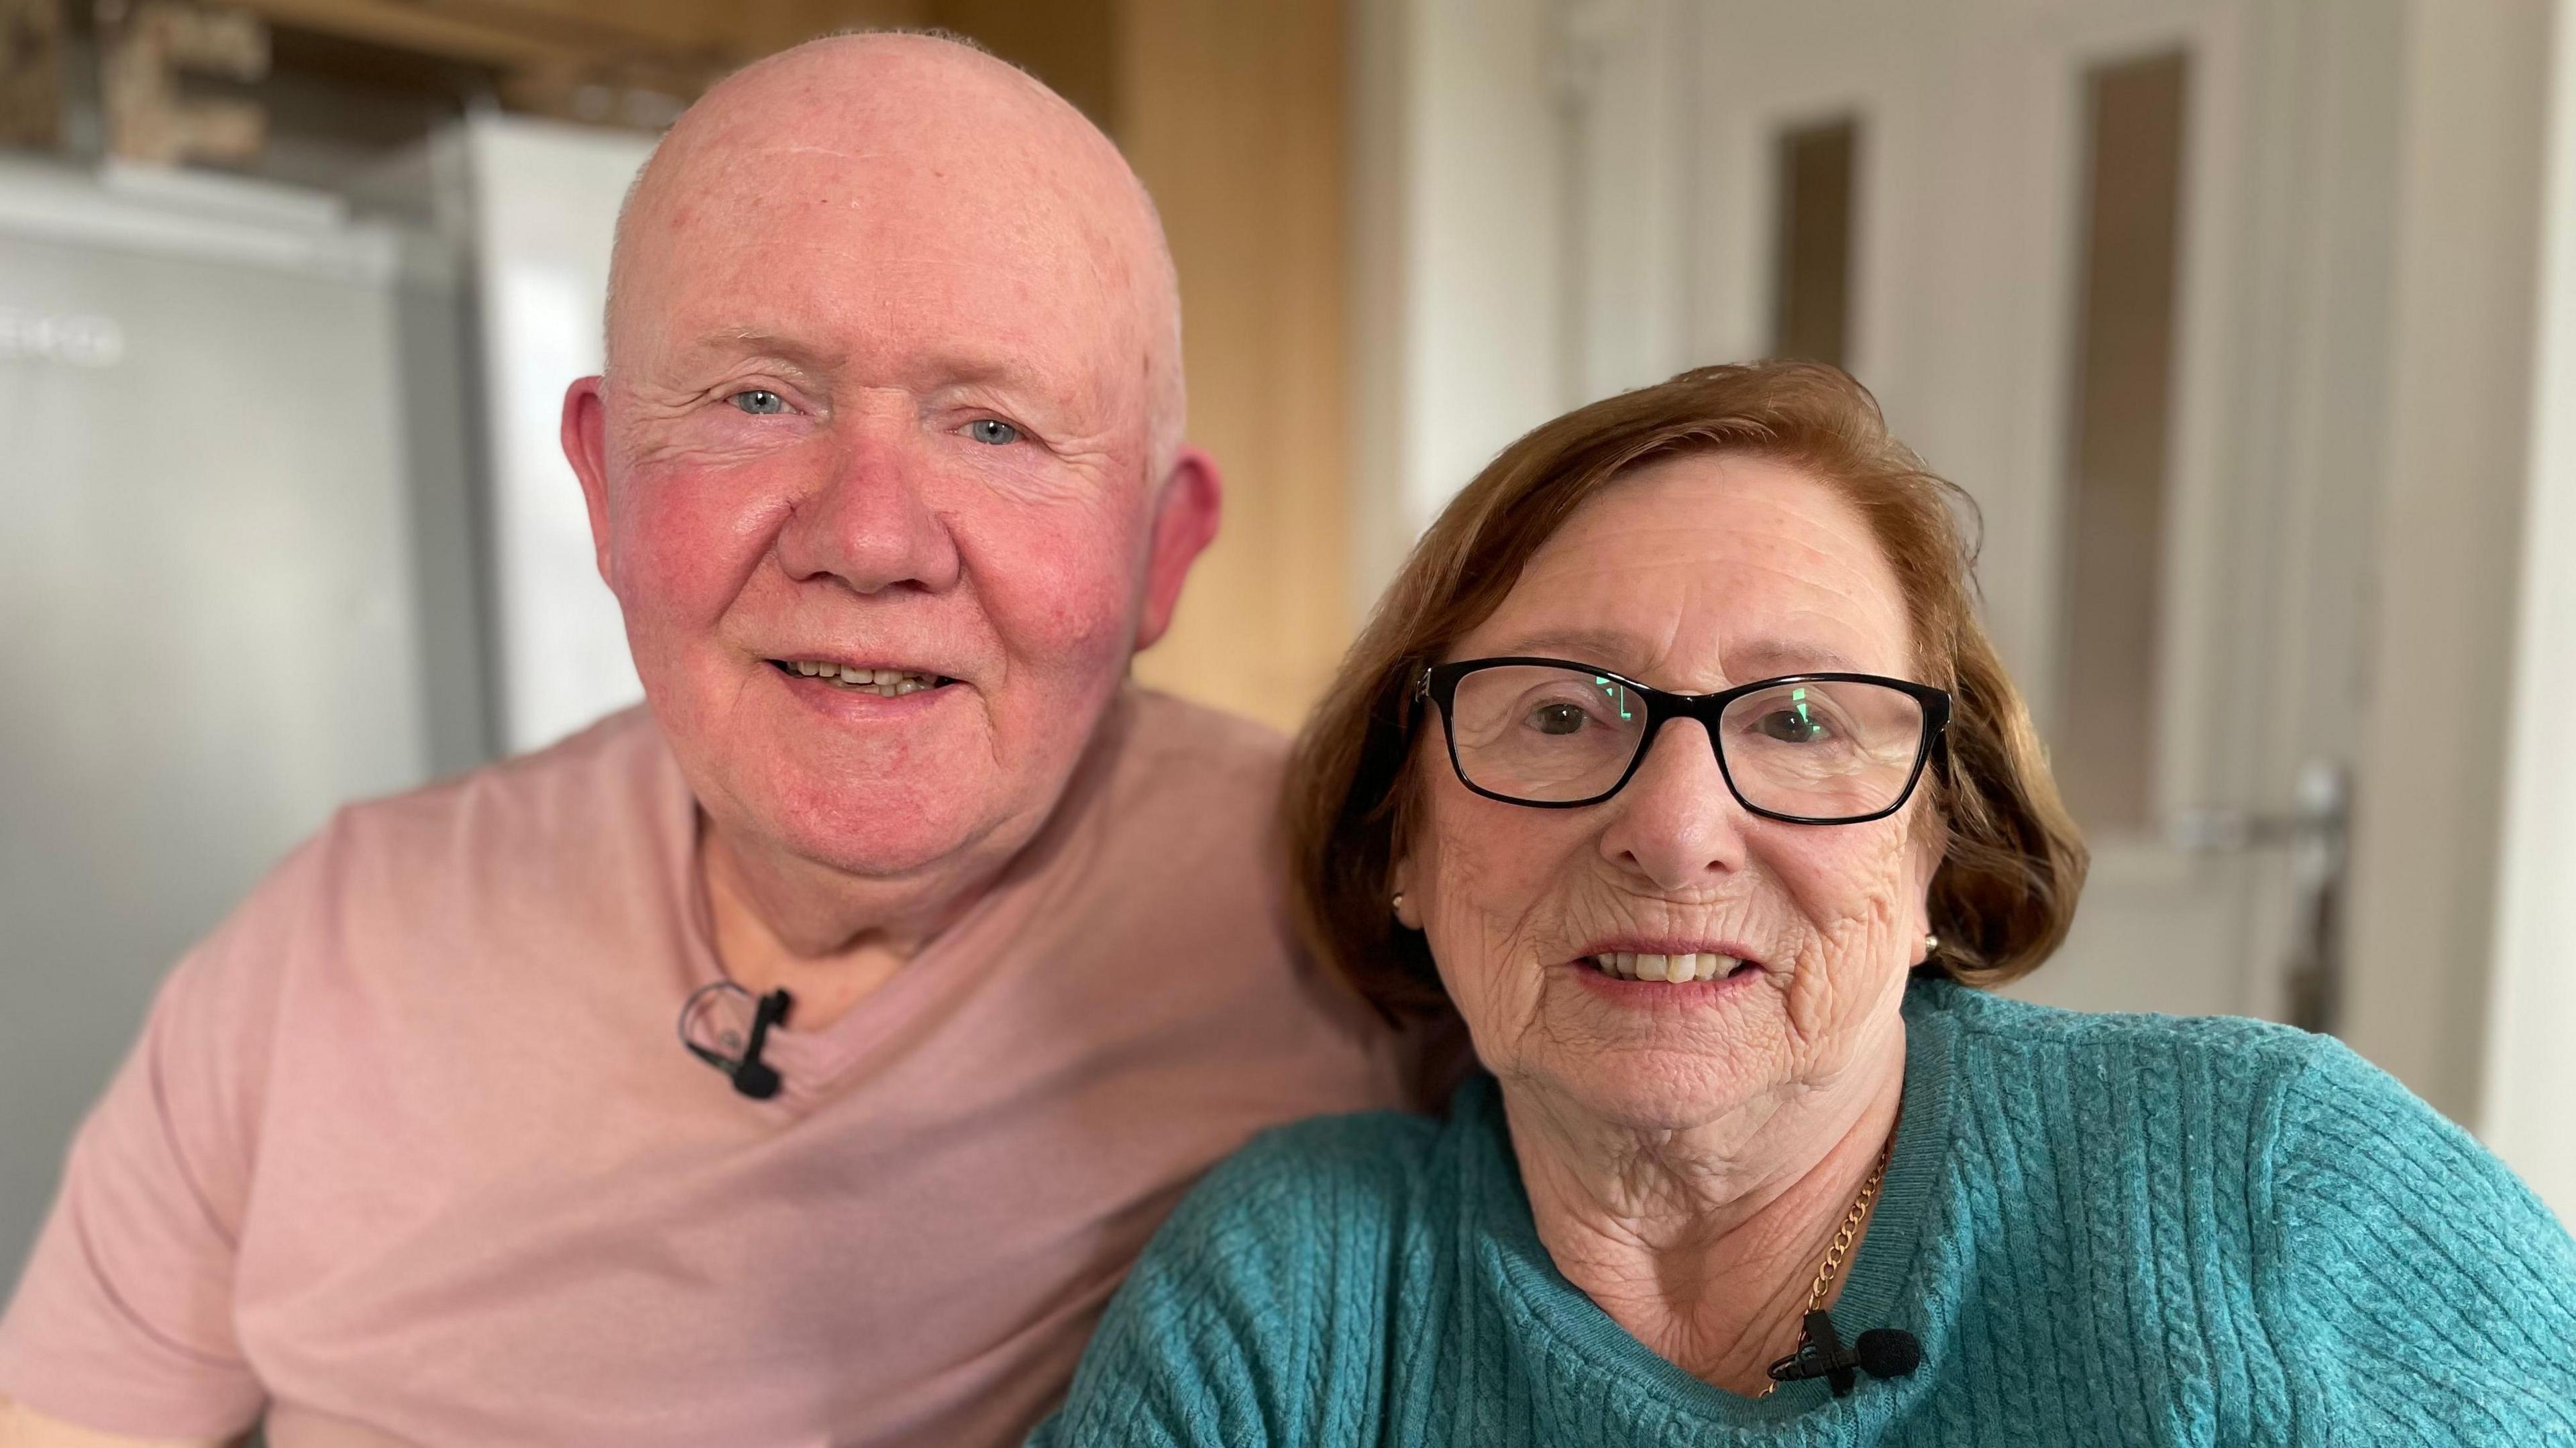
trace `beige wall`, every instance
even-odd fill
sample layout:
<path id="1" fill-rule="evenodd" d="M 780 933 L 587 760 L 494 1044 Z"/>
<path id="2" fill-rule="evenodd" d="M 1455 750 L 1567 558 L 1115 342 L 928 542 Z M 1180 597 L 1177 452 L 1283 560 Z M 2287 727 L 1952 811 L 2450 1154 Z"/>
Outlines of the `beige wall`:
<path id="1" fill-rule="evenodd" d="M 1217 542 L 1198 567 L 1171 635 L 1137 664 L 1143 680 L 1291 728 L 1320 694 L 1347 639 L 1343 287 L 1342 43 L 1338 0 L 1126 0 L 1117 132 L 1162 209 L 1181 277 L 1193 440 L 1212 451 L 1227 477 L 1226 520 Z"/>
<path id="2" fill-rule="evenodd" d="M 1225 518 L 1218 540 L 1194 572 L 1171 634 L 1136 664 L 1143 681 L 1292 729 L 1319 695 L 1349 635 L 1344 328 L 1343 38 L 1339 0 L 944 0 L 923 7 L 923 20 L 965 32 L 1038 75 L 1106 125 L 1156 197 L 1174 253 L 1183 297 L 1191 440 L 1213 453 L 1225 477 Z"/>

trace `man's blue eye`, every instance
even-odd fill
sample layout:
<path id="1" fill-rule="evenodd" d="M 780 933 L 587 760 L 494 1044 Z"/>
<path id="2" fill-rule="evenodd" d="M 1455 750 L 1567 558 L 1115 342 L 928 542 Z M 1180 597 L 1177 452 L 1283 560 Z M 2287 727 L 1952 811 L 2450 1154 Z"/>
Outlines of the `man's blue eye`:
<path id="1" fill-rule="evenodd" d="M 728 400 L 742 412 L 757 415 L 769 415 L 782 413 L 787 409 L 784 399 L 774 392 L 764 389 L 751 389 L 731 395 Z"/>
<path id="2" fill-rule="evenodd" d="M 1020 440 L 1021 433 L 1010 424 L 996 419 L 980 419 L 970 424 L 967 430 L 969 436 L 980 442 L 995 446 L 1001 446 Z"/>

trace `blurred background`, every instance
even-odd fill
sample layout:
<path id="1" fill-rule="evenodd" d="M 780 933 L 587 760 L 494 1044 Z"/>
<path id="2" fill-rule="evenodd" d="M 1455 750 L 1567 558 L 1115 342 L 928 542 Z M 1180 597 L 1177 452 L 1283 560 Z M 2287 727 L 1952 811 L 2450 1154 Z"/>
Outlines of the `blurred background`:
<path id="1" fill-rule="evenodd" d="M 1897 429 L 1982 507 L 1984 606 L 2098 853 L 2073 943 L 2022 992 L 2086 1008 L 2252 1013 L 2334 1031 L 2498 1149 L 2571 1219 L 2576 1210 L 2576 351 L 2576 29 L 2552 0 L 343 0 L 0 0 L 0 1287 L 41 1219 L 67 1137 L 124 1052 L 161 973 L 333 807 L 547 743 L 637 695 L 554 424 L 564 383 L 598 365 L 600 295 L 616 204 L 661 126 L 729 67 L 845 25 L 947 26 L 1032 69 L 1114 136 L 1160 200 L 1184 284 L 1193 433 L 1227 468 L 1227 522 L 1145 679 L 1294 728 L 1377 590 L 1444 500 L 1517 432 L 1575 404 L 1698 363 L 1787 354 L 1839 362 L 1879 392 Z"/>

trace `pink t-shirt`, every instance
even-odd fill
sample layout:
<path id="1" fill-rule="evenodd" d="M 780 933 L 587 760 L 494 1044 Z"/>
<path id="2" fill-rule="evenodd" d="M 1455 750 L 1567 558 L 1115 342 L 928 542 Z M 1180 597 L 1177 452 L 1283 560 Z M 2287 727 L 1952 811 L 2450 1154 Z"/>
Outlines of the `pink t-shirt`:
<path id="1" fill-rule="evenodd" d="M 696 806 L 648 714 L 623 713 L 552 749 L 418 793 L 345 810 L 174 971 L 126 1065 L 75 1141 L 63 1189 L 0 1330 L 0 1393 L 54 1417 L 136 1437 L 228 1434 L 266 1414 L 274 1448 L 353 1444 L 981 1445 L 1015 1442 L 1059 1397 L 1105 1298 L 1190 1181 L 1262 1127 L 1304 1116 L 1397 1103 L 1394 1042 L 1293 951 L 1264 845 L 1283 751 L 1266 730 L 1130 689 L 1042 834 L 974 910 L 839 1021 L 770 1039 L 784 1092 L 756 1103 L 681 1048 L 674 1020 L 692 989 L 720 978 L 694 865 Z"/>

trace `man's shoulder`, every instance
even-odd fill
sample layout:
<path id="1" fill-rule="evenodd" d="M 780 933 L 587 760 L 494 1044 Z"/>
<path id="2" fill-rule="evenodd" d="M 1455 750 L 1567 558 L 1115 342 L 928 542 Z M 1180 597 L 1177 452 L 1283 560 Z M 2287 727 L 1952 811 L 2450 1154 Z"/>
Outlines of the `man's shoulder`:
<path id="1" fill-rule="evenodd" d="M 1227 770 L 1274 784 L 1288 756 L 1289 738 L 1267 724 L 1206 704 L 1136 685 L 1127 693 L 1132 713 L 1128 749 L 1132 756 L 1163 762 L 1185 762 L 1203 769 Z"/>
<path id="2" fill-rule="evenodd" d="M 673 850 L 686 851 L 694 814 L 683 782 L 647 712 L 623 711 L 544 749 L 484 766 L 399 794 L 345 805 L 256 888 L 215 939 L 245 937 L 282 948 L 287 937 L 319 929 L 330 954 L 406 939 L 458 946 L 478 930 L 550 913 L 569 925 L 582 917 L 584 897 L 631 904 L 636 888 L 666 875 Z"/>
<path id="3" fill-rule="evenodd" d="M 344 805 L 324 833 L 342 852 L 383 853 L 462 864 L 448 854 L 458 844 L 486 848 L 516 845 L 580 847 L 605 843 L 604 832 L 655 829 L 676 809 L 685 812 L 686 788 L 648 711 L 638 706 L 606 717 L 561 741 L 398 794 Z"/>
<path id="4" fill-rule="evenodd" d="M 1124 849 L 1143 848 L 1168 864 L 1194 864 L 1199 874 L 1272 869 L 1256 862 L 1275 826 L 1280 788 L 1289 748 L 1287 738 L 1266 725 L 1201 703 L 1130 685 L 1104 728 L 1114 753 L 1096 795 L 1083 806 Z"/>

